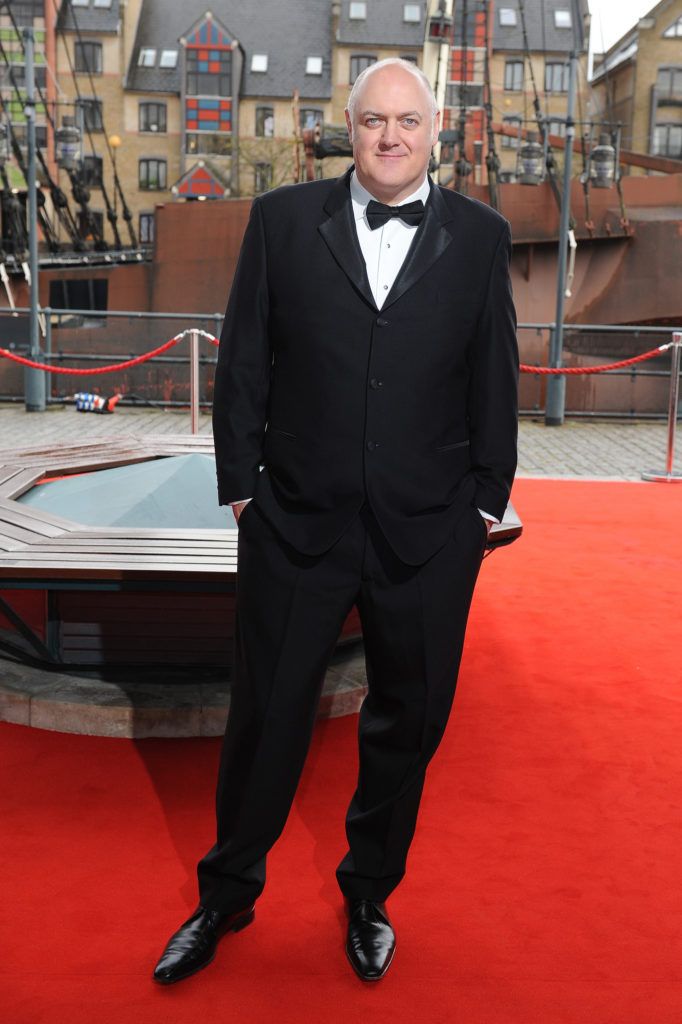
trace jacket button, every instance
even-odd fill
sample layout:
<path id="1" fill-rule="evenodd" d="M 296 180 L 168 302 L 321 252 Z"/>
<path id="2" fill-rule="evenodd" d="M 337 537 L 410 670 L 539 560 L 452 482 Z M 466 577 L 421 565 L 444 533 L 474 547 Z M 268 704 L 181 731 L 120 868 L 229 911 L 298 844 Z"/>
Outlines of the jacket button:
<path id="1" fill-rule="evenodd" d="M 367 450 L 372 451 L 377 447 L 379 443 L 371 440 L 366 443 Z"/>
<path id="2" fill-rule="evenodd" d="M 373 377 L 370 381 L 370 387 L 373 389 L 377 389 L 383 386 L 383 381 Z"/>
<path id="3" fill-rule="evenodd" d="M 379 317 L 376 321 L 377 326 L 380 327 L 386 327 L 390 326 L 390 321 L 384 318 Z"/>

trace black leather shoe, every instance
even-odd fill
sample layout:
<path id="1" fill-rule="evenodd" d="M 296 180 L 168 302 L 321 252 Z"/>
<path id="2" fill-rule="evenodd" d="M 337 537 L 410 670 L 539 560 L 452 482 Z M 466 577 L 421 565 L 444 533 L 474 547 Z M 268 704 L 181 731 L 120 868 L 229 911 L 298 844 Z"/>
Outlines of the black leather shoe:
<path id="1" fill-rule="evenodd" d="M 193 914 L 171 937 L 153 973 L 154 980 L 162 984 L 171 984 L 192 975 L 206 966 L 214 959 L 219 939 L 228 932 L 237 932 L 252 922 L 255 916 L 254 906 L 232 914 L 224 914 L 218 911 L 210 910 L 199 905 Z"/>
<path id="2" fill-rule="evenodd" d="M 384 903 L 365 900 L 347 900 L 347 909 L 349 920 L 346 947 L 346 951 L 352 967 L 361 979 L 367 981 L 376 981 L 385 975 L 393 959 L 396 944 L 395 935 L 386 911 Z"/>

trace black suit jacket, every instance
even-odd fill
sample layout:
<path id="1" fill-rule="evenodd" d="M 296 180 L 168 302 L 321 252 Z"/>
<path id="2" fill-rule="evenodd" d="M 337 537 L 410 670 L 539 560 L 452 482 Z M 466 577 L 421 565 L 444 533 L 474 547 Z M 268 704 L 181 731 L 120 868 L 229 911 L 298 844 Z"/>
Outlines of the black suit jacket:
<path id="1" fill-rule="evenodd" d="M 227 308 L 216 368 L 213 417 L 220 504 L 252 496 L 271 525 L 300 552 L 315 555 L 329 549 L 367 499 L 394 551 L 408 564 L 420 565 L 445 543 L 468 502 L 501 518 L 507 504 L 516 464 L 518 356 L 509 272 L 511 241 L 509 222 L 485 204 L 432 184 L 424 216 L 399 274 L 380 311 L 374 302 L 356 232 L 349 189 L 350 171 L 341 178 L 279 188 L 254 200 Z"/>

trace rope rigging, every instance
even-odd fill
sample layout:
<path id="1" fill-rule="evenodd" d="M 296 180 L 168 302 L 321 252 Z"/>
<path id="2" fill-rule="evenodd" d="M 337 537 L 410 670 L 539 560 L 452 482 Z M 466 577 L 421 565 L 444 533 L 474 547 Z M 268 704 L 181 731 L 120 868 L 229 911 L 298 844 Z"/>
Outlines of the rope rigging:
<path id="1" fill-rule="evenodd" d="M 52 178 L 41 148 L 36 145 L 36 153 L 44 178 L 48 185 L 53 205 L 58 217 L 68 234 L 75 249 L 79 250 L 84 248 L 78 232 L 78 227 L 70 210 L 67 197 L 57 182 Z M 10 3 L 2 0 L 0 7 L 5 7 L 14 29 L 17 38 L 25 56 L 25 48 L 20 30 L 12 11 Z M 54 133 L 55 123 L 40 84 L 36 81 L 36 89 L 48 120 Z M 9 69 L 12 83 L 20 98 L 21 96 L 14 81 L 10 61 L 0 40 L 0 53 Z M 48 238 L 48 245 L 51 252 L 58 252 L 62 248 L 56 238 L 51 245 Z M 24 177 L 27 178 L 26 171 L 21 167 Z"/>
<path id="2" fill-rule="evenodd" d="M 459 109 L 459 113 L 456 140 L 457 157 L 455 163 L 455 190 L 459 192 L 466 191 L 466 187 L 467 179 L 471 171 L 471 165 L 467 159 L 465 150 L 466 138 L 466 123 L 467 117 L 466 106 L 468 71 L 468 48 L 467 33 L 468 11 L 468 0 L 462 0 L 462 16 L 460 62 Z"/>
<path id="3" fill-rule="evenodd" d="M 128 206 L 117 172 L 111 145 L 104 124 L 104 118 L 102 113 L 101 125 L 104 138 L 112 166 L 114 182 L 114 190 L 118 195 L 121 201 L 123 218 L 126 222 L 131 244 L 135 249 L 138 243 L 133 225 L 133 215 Z M 84 58 L 89 81 L 93 97 L 100 105 L 102 112 L 104 108 L 98 98 L 92 73 L 84 46 L 84 42 L 75 12 L 72 0 L 66 0 Z M 100 186 L 107 209 L 107 217 L 112 226 L 117 245 L 120 249 L 121 243 L 117 227 L 117 215 L 110 202 L 104 183 L 102 178 Z M 64 40 L 71 73 L 80 100 L 81 99 L 73 67 L 65 40 Z M 94 147 L 90 130 L 88 125 L 88 134 L 94 153 Z M 64 30 L 62 26 L 61 32 L 64 39 Z M 56 9 L 57 0 L 53 0 Z"/>
<path id="4" fill-rule="evenodd" d="M 487 150 L 486 159 L 488 186 L 491 206 L 498 211 L 501 209 L 498 185 L 501 162 L 496 149 L 495 135 L 493 129 L 492 92 L 489 55 L 489 28 L 490 6 L 489 0 L 483 0 L 484 24 L 484 111 L 486 122 Z"/>

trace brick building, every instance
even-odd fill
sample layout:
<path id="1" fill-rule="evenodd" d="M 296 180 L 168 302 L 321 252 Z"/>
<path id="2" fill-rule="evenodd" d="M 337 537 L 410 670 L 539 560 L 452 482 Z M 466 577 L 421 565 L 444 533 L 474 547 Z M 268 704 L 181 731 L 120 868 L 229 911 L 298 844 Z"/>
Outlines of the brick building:
<path id="1" fill-rule="evenodd" d="M 661 0 L 627 33 L 603 54 L 595 55 L 592 82 L 596 102 L 601 117 L 622 122 L 622 147 L 638 152 L 670 157 L 682 160 L 682 0 Z M 630 173 L 643 174 L 644 170 L 633 168 Z"/>

